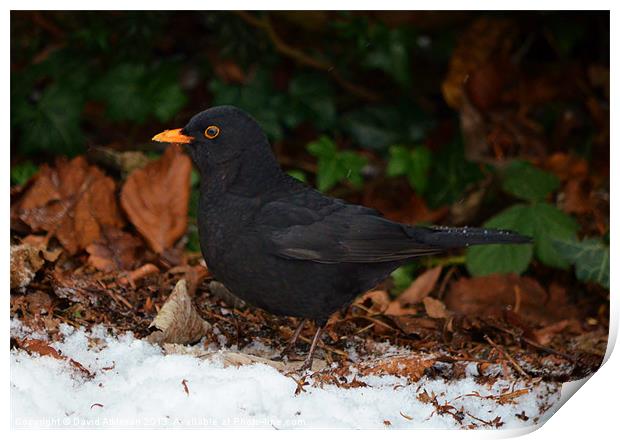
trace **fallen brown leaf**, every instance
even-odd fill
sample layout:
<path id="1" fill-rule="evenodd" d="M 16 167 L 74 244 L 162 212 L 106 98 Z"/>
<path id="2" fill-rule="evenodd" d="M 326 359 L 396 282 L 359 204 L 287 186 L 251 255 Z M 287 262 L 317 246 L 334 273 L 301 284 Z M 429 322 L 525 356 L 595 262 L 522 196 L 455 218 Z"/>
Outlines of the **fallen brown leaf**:
<path id="1" fill-rule="evenodd" d="M 41 356 L 49 356 L 59 360 L 67 360 L 71 365 L 90 378 L 94 375 L 80 363 L 59 353 L 56 349 L 50 346 L 49 343 L 43 340 L 35 339 L 26 339 L 19 342 L 19 347 L 31 354 L 35 353 Z"/>
<path id="2" fill-rule="evenodd" d="M 376 313 L 381 313 L 386 310 L 390 302 L 389 294 L 383 290 L 374 290 L 365 293 L 354 301 L 354 305 L 360 305 Z"/>
<path id="3" fill-rule="evenodd" d="M 123 285 L 128 285 L 126 284 L 134 285 L 136 281 L 146 277 L 154 274 L 159 273 L 159 268 L 151 263 L 148 263 L 132 271 L 125 276 L 120 278 L 119 282 Z"/>
<path id="4" fill-rule="evenodd" d="M 186 344 L 195 342 L 201 339 L 210 329 L 211 325 L 200 316 L 195 308 L 189 295 L 188 294 L 187 283 L 185 279 L 181 279 L 177 283 L 171 294 L 162 307 L 158 314 L 149 327 L 154 327 L 158 329 L 146 338 L 150 343 L 171 343 Z"/>
<path id="5" fill-rule="evenodd" d="M 535 279 L 528 277 L 523 277 L 513 274 L 496 274 L 488 276 L 471 278 L 462 278 L 452 283 L 444 298 L 444 302 L 449 310 L 465 315 L 480 316 L 500 316 L 507 310 L 512 310 L 520 316 L 536 324 L 546 325 L 562 319 L 568 319 L 577 316 L 577 308 L 568 302 L 565 291 L 557 285 L 550 286 L 549 294 Z"/>
<path id="6" fill-rule="evenodd" d="M 423 317 L 418 317 L 411 315 L 399 315 L 395 316 L 390 316 L 391 319 L 398 328 L 406 334 L 410 335 L 413 334 L 419 336 L 420 338 L 433 337 L 439 337 L 439 331 L 441 330 L 440 321 L 434 319 Z"/>
<path id="7" fill-rule="evenodd" d="M 389 305 L 384 314 L 397 315 L 410 312 L 407 308 L 408 305 L 417 304 L 430 294 L 437 282 L 441 273 L 442 267 L 438 266 L 427 270 L 415 279 L 409 287 L 404 291 L 393 301 Z"/>
<path id="8" fill-rule="evenodd" d="M 26 244 L 39 249 L 43 258 L 47 261 L 52 263 L 56 261 L 63 252 L 63 248 L 59 246 L 52 249 L 47 249 L 48 239 L 44 236 L 31 234 L 21 239 L 22 244 Z"/>
<path id="9" fill-rule="evenodd" d="M 37 290 L 26 295 L 15 296 L 11 296 L 11 312 L 21 311 L 22 315 L 31 315 L 38 317 L 43 314 L 50 314 L 52 310 L 53 304 L 52 298 L 45 292 Z"/>
<path id="10" fill-rule="evenodd" d="M 131 222 L 145 239 L 150 248 L 159 254 L 163 254 L 166 249 L 171 248 L 186 230 L 190 189 L 191 162 L 178 145 L 170 145 L 160 159 L 150 162 L 143 168 L 135 170 L 130 174 L 121 191 L 121 204 Z"/>
<path id="11" fill-rule="evenodd" d="M 563 192 L 564 196 L 564 200 L 562 204 L 562 208 L 566 213 L 583 214 L 594 210 L 594 205 L 593 200 L 590 196 L 590 192 L 587 187 L 586 179 L 572 179 L 567 181 Z"/>
<path id="12" fill-rule="evenodd" d="M 47 237 L 56 236 L 64 248 L 73 255 L 101 237 L 102 229 L 106 227 L 122 227 L 123 223 L 115 196 L 116 187 L 114 181 L 95 166 L 90 166 L 83 157 L 79 156 L 72 160 L 58 159 L 54 168 L 43 165 L 30 187 L 11 209 L 11 217 L 15 216 L 28 225 L 34 232 L 47 231 Z"/>
<path id="13" fill-rule="evenodd" d="M 562 152 L 556 152 L 548 157 L 545 161 L 544 166 L 561 180 L 564 181 L 572 179 L 584 178 L 588 176 L 588 162 L 583 158 L 570 154 Z"/>
<path id="14" fill-rule="evenodd" d="M 206 267 L 201 265 L 191 266 L 186 273 L 185 277 L 187 281 L 187 285 L 188 295 L 193 298 L 195 295 L 198 287 L 205 279 L 209 277 L 209 272 Z"/>
<path id="15" fill-rule="evenodd" d="M 39 270 L 44 264 L 44 260 L 42 256 L 41 249 L 28 244 L 15 245 L 10 247 L 10 288 L 22 288 L 27 286 L 34 278 Z"/>
<path id="16" fill-rule="evenodd" d="M 138 251 L 142 243 L 139 239 L 130 234 L 118 229 L 105 229 L 102 234 L 102 238 L 87 246 L 86 250 L 89 254 L 88 263 L 92 266 L 104 272 L 111 272 L 119 270 L 129 270 L 135 267 L 138 262 Z"/>
<path id="17" fill-rule="evenodd" d="M 446 307 L 443 302 L 437 299 L 430 297 L 424 297 L 423 301 L 427 315 L 432 318 L 445 318 L 449 316 L 449 312 L 446 309 Z"/>
<path id="18" fill-rule="evenodd" d="M 535 342 L 542 345 L 548 345 L 552 340 L 554 336 L 562 332 L 566 329 L 571 326 L 579 328 L 579 323 L 575 320 L 569 320 L 565 319 L 549 325 L 537 330 L 533 330 L 531 333 Z"/>

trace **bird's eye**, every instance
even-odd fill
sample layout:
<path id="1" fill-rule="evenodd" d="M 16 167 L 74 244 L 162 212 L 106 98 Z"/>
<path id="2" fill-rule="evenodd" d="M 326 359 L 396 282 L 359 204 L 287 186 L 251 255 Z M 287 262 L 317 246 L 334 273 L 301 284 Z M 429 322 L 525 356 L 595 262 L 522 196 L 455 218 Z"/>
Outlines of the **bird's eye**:
<path id="1" fill-rule="evenodd" d="M 212 125 L 207 128 L 204 133 L 206 138 L 211 139 L 213 139 L 217 137 L 219 135 L 220 131 L 219 127 Z"/>

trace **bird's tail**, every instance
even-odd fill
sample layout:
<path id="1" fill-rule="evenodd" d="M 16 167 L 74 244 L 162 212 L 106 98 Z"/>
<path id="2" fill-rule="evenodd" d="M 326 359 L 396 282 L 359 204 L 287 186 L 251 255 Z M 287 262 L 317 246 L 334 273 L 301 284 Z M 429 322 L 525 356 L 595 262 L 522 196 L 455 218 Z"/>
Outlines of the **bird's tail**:
<path id="1" fill-rule="evenodd" d="M 532 242 L 532 238 L 509 230 L 490 229 L 466 227 L 457 228 L 453 227 L 415 227 L 411 232 L 415 239 L 434 248 L 443 249 L 449 249 L 467 247 L 472 245 L 493 244 L 526 244 Z"/>

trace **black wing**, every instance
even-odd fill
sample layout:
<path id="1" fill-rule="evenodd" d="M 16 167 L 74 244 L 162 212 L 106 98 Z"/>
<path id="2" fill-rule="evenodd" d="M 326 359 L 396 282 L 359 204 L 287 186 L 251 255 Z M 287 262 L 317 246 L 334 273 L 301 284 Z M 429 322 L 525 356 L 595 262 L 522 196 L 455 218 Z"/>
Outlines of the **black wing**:
<path id="1" fill-rule="evenodd" d="M 411 232 L 417 229 L 396 223 L 383 218 L 377 211 L 361 206 L 348 204 L 340 200 L 328 198 L 312 190 L 289 195 L 284 198 L 265 204 L 256 219 L 256 224 L 260 228 L 262 236 L 267 237 L 267 247 L 273 253 L 284 258 L 329 263 L 369 263 L 397 261 L 441 252 L 441 247 L 419 242 Z"/>

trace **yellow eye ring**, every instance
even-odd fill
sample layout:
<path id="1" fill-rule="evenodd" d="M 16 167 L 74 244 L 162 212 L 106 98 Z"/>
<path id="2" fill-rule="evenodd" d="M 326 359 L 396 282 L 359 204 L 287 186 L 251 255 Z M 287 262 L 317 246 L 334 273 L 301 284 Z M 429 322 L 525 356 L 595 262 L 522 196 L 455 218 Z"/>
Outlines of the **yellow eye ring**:
<path id="1" fill-rule="evenodd" d="M 220 131 L 219 127 L 212 125 L 207 128 L 204 132 L 205 137 L 209 139 L 213 139 L 217 137 L 219 135 Z"/>

